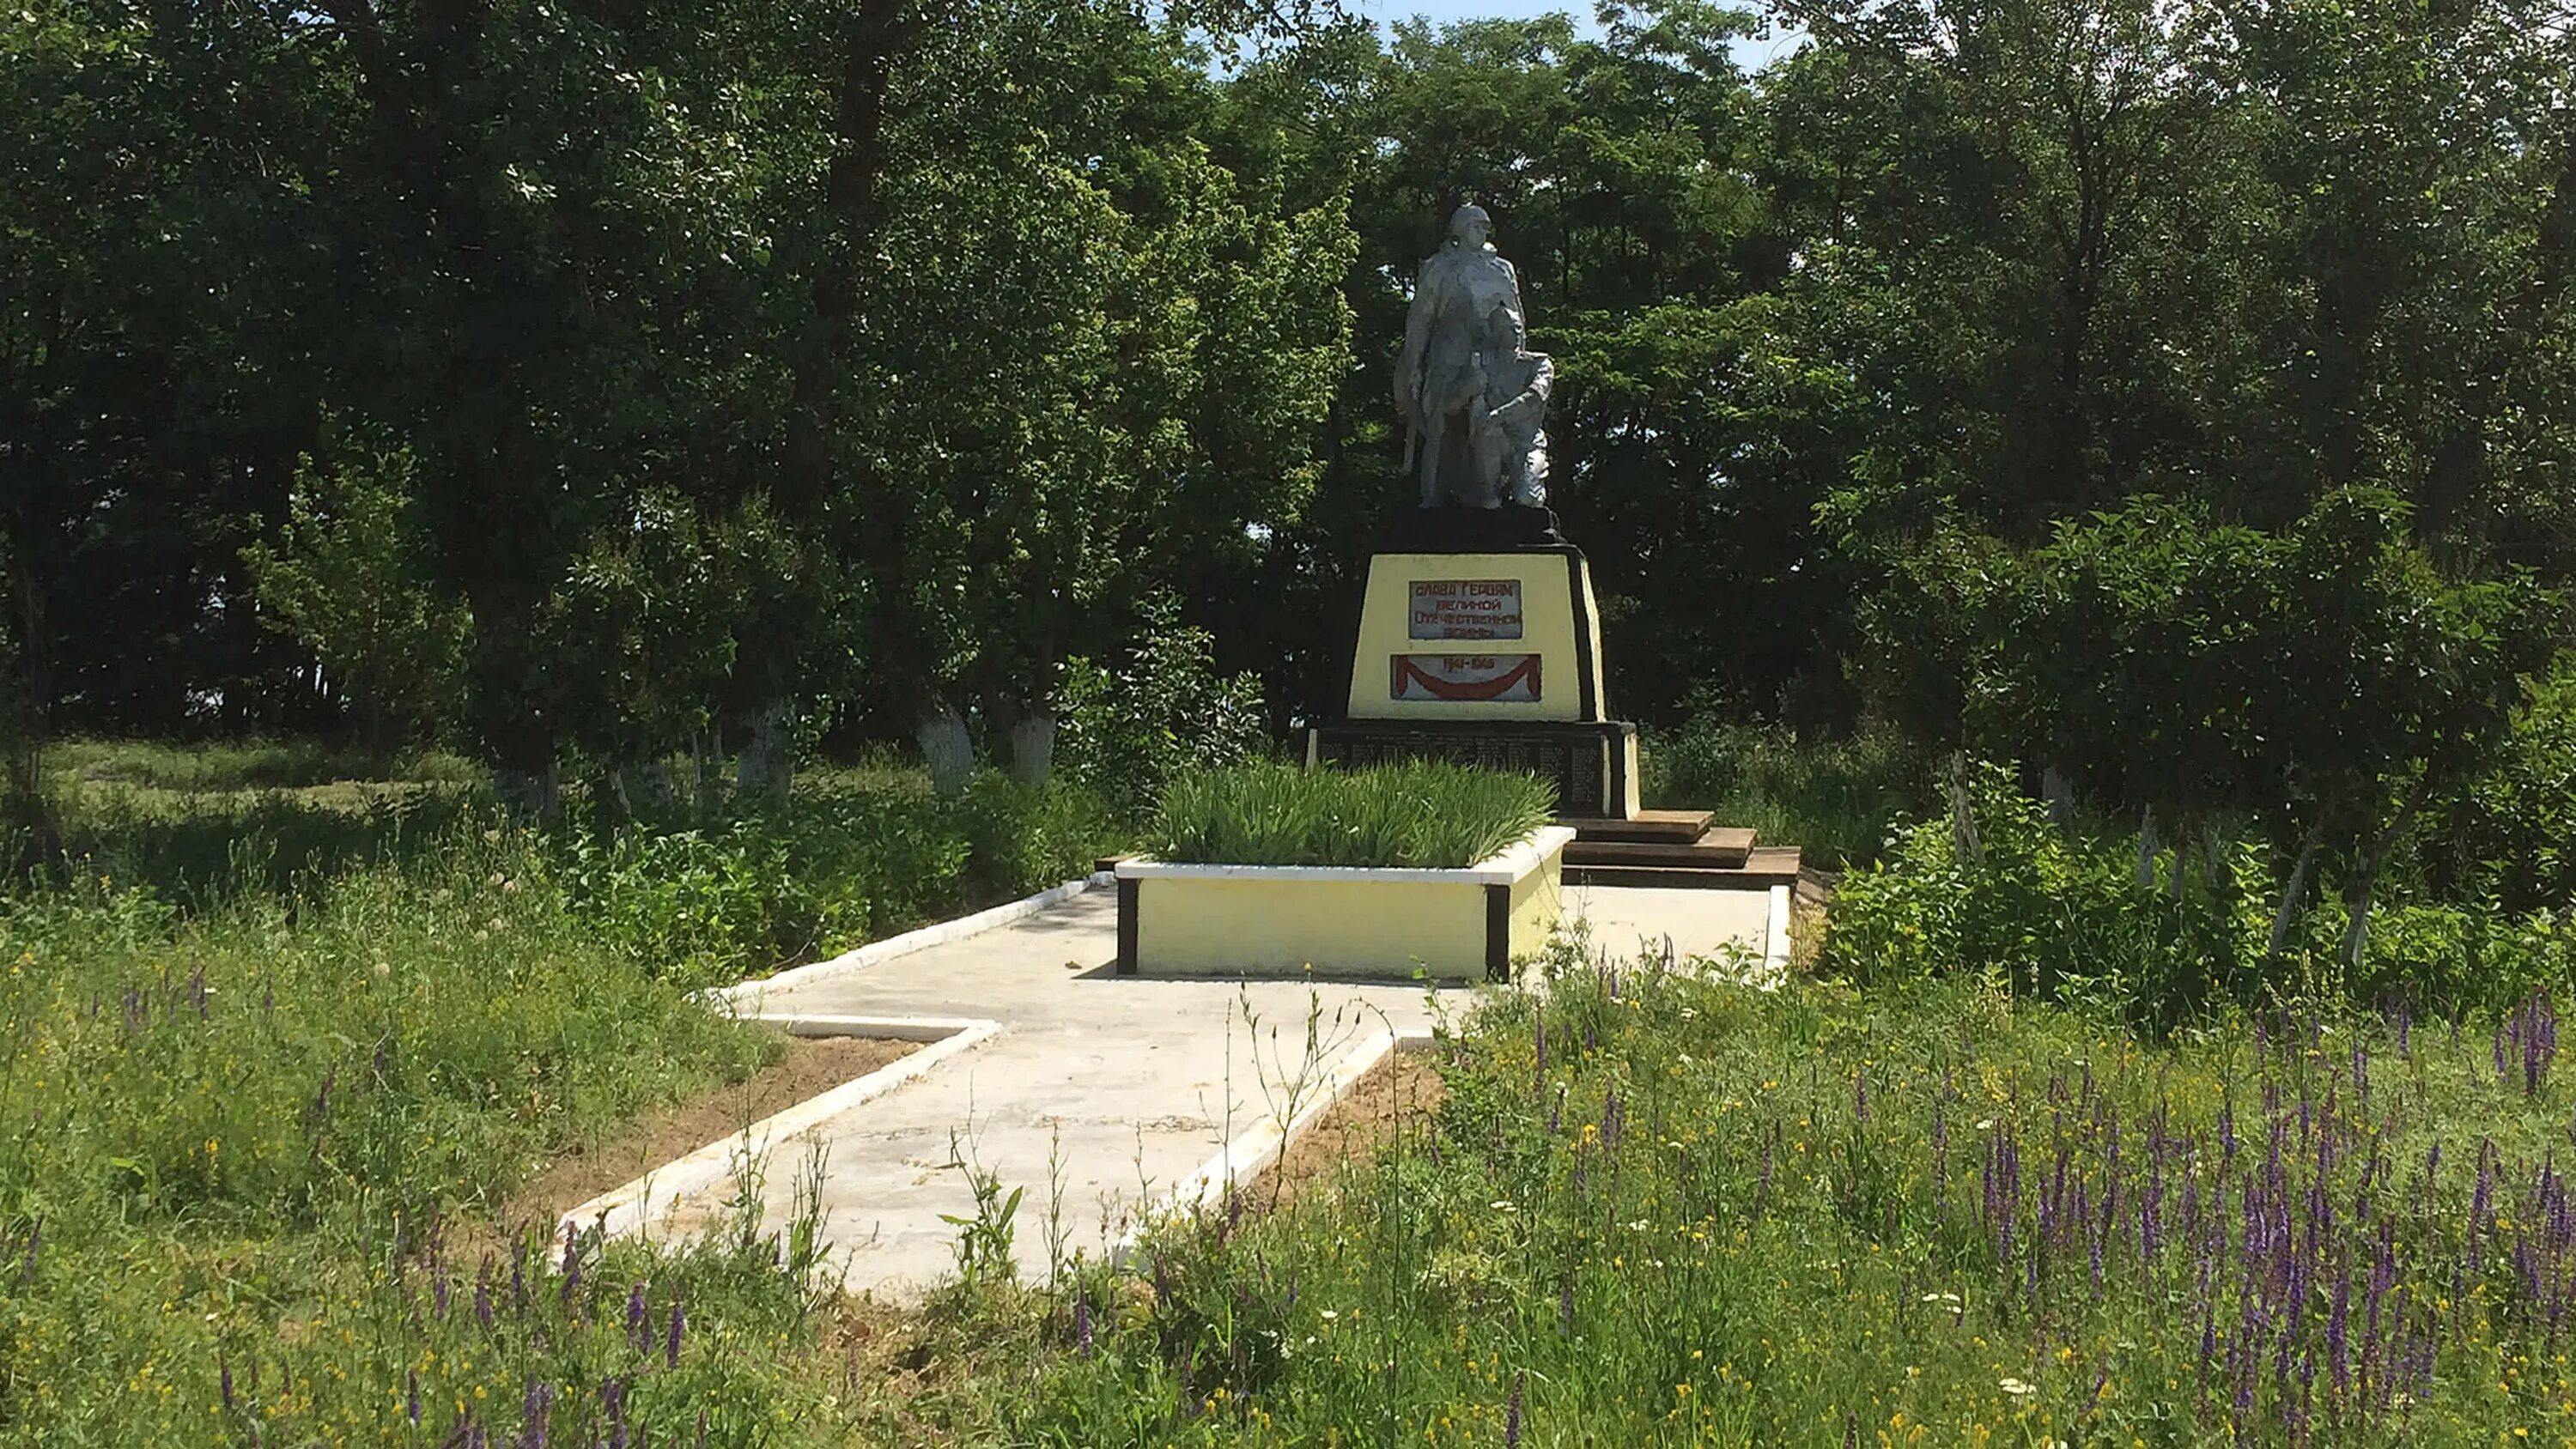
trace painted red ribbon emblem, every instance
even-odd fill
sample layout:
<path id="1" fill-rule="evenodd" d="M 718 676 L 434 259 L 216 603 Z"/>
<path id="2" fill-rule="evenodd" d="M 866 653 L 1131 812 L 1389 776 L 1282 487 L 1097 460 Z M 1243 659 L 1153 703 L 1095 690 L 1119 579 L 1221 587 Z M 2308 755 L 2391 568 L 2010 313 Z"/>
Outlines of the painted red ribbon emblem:
<path id="1" fill-rule="evenodd" d="M 1524 656 L 1521 663 L 1489 680 L 1473 681 L 1454 681 L 1441 678 L 1416 665 L 1411 656 L 1393 655 L 1393 695 L 1399 699 L 1407 697 L 1409 687 L 1416 686 L 1440 701 L 1461 702 L 1492 701 L 1525 682 L 1533 699 L 1539 696 L 1539 655 Z"/>

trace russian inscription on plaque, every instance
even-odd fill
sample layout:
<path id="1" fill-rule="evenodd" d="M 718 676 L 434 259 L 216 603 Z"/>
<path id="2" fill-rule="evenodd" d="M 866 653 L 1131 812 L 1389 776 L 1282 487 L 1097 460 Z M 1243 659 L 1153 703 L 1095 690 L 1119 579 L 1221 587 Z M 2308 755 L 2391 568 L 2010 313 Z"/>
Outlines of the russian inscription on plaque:
<path id="1" fill-rule="evenodd" d="M 1521 584 L 1519 579 L 1481 580 L 1416 579 L 1410 583 L 1409 637 L 1418 640 L 1469 639 L 1520 639 L 1523 635 Z"/>

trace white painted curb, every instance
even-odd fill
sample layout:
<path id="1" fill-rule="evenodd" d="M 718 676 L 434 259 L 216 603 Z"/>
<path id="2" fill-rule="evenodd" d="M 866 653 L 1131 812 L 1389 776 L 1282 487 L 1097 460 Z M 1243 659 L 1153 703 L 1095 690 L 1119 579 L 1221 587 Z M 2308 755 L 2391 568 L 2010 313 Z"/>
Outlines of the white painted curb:
<path id="1" fill-rule="evenodd" d="M 1776 885 L 1769 890 L 1769 909 L 1766 936 L 1765 968 L 1766 984 L 1775 985 L 1785 980 L 1792 948 L 1791 931 L 1791 910 L 1792 886 Z"/>
<path id="2" fill-rule="evenodd" d="M 1512 885 L 1556 855 L 1577 837 L 1570 827 L 1550 826 L 1472 866 L 1451 869 L 1324 866 L 1266 866 L 1207 863 L 1168 863 L 1141 857 L 1119 862 L 1113 873 L 1118 880 L 1191 879 L 1307 880 L 1353 882 Z"/>
<path id="3" fill-rule="evenodd" d="M 729 1179 L 739 1158 L 758 1158 L 787 1141 L 927 1073 L 949 1057 L 969 1050 L 1003 1030 L 1000 1022 L 980 1019 L 876 1018 L 778 1013 L 752 1018 L 776 1024 L 797 1036 L 864 1036 L 928 1042 L 921 1050 L 754 1123 L 741 1132 L 705 1145 L 626 1184 L 578 1205 L 560 1216 L 557 1227 L 583 1230 L 601 1222 L 606 1236 L 615 1237 L 649 1227 L 655 1205 L 665 1215 L 688 1197 Z"/>
<path id="4" fill-rule="evenodd" d="M 1268 1115 L 1232 1139 L 1194 1173 L 1148 1206 L 1138 1219 L 1119 1234 L 1110 1249 L 1111 1266 L 1123 1270 L 1133 1265 L 1143 1233 L 1153 1224 L 1197 1211 L 1222 1208 L 1227 1190 L 1236 1183 L 1256 1177 L 1280 1156 L 1289 1142 L 1348 1094 L 1367 1074 L 1395 1052 L 1425 1049 L 1437 1038 L 1430 1028 L 1409 1028 L 1377 1031 L 1349 1052 L 1326 1074 L 1314 1096 L 1287 1122 Z"/>
<path id="5" fill-rule="evenodd" d="M 945 944 L 1009 924 L 1059 904 L 1111 879 L 1106 872 L 1075 881 L 1070 881 L 1026 897 L 981 911 L 857 947 L 840 955 L 770 976 L 700 993 L 701 999 L 713 1004 L 735 1006 L 748 1002 L 756 1013 L 768 993 L 794 989 L 870 967 L 884 961 Z"/>

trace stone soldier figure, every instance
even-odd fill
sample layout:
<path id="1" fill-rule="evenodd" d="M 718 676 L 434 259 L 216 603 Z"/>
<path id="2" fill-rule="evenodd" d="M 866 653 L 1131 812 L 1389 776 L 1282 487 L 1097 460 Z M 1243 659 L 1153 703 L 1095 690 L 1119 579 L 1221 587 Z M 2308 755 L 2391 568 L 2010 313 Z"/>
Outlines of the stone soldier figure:
<path id="1" fill-rule="evenodd" d="M 1449 220 L 1450 238 L 1441 250 L 1423 262 L 1408 313 L 1405 343 L 1394 378 L 1395 403 L 1408 429 L 1408 463 L 1420 451 L 1420 506 L 1437 507 L 1450 492 L 1476 507 L 1498 507 L 1500 478 L 1477 467 L 1475 437 L 1489 385 L 1485 367 L 1495 350 L 1490 319 L 1498 308 L 1508 313 L 1517 329 L 1523 312 L 1517 273 L 1490 245 L 1491 219 L 1480 206 L 1462 205 Z"/>
<path id="2" fill-rule="evenodd" d="M 1489 317 L 1485 360 L 1486 389 L 1473 434 L 1479 480 L 1494 479 L 1492 496 L 1525 506 L 1544 505 L 1548 465 L 1543 425 L 1554 378 L 1552 358 L 1528 350 L 1521 318 L 1499 306 Z"/>

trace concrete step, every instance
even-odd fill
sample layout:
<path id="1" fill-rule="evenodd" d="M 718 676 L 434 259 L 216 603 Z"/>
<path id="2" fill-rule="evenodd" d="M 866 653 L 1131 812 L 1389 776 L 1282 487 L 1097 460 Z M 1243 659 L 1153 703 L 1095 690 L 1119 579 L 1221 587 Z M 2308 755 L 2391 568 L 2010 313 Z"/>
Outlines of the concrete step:
<path id="1" fill-rule="evenodd" d="M 1648 843 L 1578 839 L 1566 848 L 1565 863 L 1570 866 L 1625 866 L 1729 869 L 1742 867 L 1755 847 L 1754 832 L 1748 829 L 1711 830 L 1693 842 Z"/>
<path id="2" fill-rule="evenodd" d="M 1558 823 L 1576 828 L 1579 840 L 1687 844 L 1699 840 L 1711 827 L 1713 812 L 1705 810 L 1645 810 L 1632 819 L 1611 819 L 1595 817 L 1561 817 Z"/>
<path id="3" fill-rule="evenodd" d="M 1639 865 L 1578 865 L 1569 858 L 1564 870 L 1564 883 L 1569 886 L 1600 886 L 1713 889 L 1766 889 L 1775 885 L 1797 885 L 1800 875 L 1799 849 L 1793 845 L 1754 848 L 1740 865 L 1731 868 Z"/>

